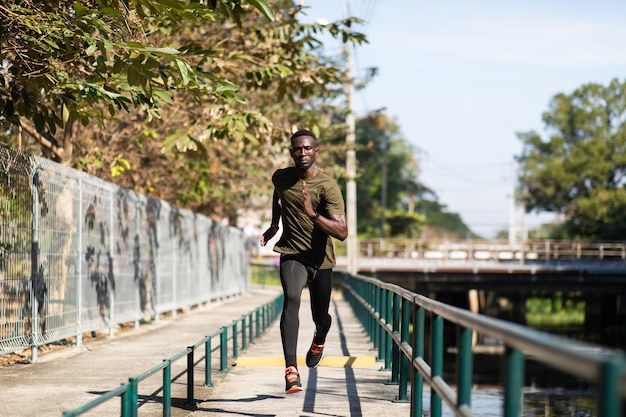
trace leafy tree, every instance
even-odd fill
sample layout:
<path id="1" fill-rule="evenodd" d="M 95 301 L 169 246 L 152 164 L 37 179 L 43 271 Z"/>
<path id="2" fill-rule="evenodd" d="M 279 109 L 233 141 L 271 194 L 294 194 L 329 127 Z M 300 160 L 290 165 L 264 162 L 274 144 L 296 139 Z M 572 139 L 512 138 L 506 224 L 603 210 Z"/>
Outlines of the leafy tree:
<path id="1" fill-rule="evenodd" d="M 356 121 L 357 165 L 357 231 L 360 237 L 381 237 L 381 226 L 385 237 L 395 237 L 416 238 L 424 236 L 439 238 L 443 236 L 465 238 L 469 236 L 476 237 L 463 222 L 458 213 L 450 213 L 445 210 L 446 206 L 439 203 L 436 193 L 418 180 L 420 171 L 415 149 L 402 135 L 399 126 L 382 111 L 378 111 Z M 345 164 L 345 148 L 338 148 L 335 156 L 337 164 Z M 383 169 L 386 164 L 386 203 L 383 217 Z M 345 137 L 337 136 L 331 143 L 337 145 L 345 142 Z M 342 182 L 345 187 L 345 177 Z"/>
<path id="2" fill-rule="evenodd" d="M 623 239 L 626 234 L 626 191 L 624 187 L 626 179 L 626 84 L 615 79 L 607 86 L 592 83 L 584 85 L 569 95 L 561 93 L 553 97 L 548 110 L 542 116 L 550 137 L 544 138 L 534 131 L 517 133 L 524 147 L 517 159 L 520 164 L 519 195 L 527 211 L 548 211 L 562 214 L 565 220 L 552 237 L 590 239 Z"/>
<path id="3" fill-rule="evenodd" d="M 197 1 L 163 0 L 95 0 L 80 2 L 60 0 L 43 2 L 24 0 L 0 4 L 0 44 L 3 60 L 0 75 L 0 119 L 24 130 L 39 142 L 48 157 L 67 164 L 71 162 L 76 121 L 85 126 L 93 122 L 101 123 L 106 117 L 114 117 L 120 110 L 143 109 L 149 118 L 160 117 L 160 104 L 172 102 L 173 90 L 185 90 L 196 98 L 211 96 L 224 100 L 237 100 L 236 87 L 227 78 L 215 76 L 201 68 L 192 66 L 191 58 L 199 56 L 210 57 L 211 50 L 195 44 L 173 46 L 165 42 L 154 43 L 155 33 L 162 34 L 161 41 L 184 30 L 187 25 L 230 20 L 238 21 L 244 10 L 239 1 L 217 0 L 205 5 Z M 273 19 L 273 14 L 263 0 L 247 0 L 269 19 Z"/>
<path id="4" fill-rule="evenodd" d="M 419 169 L 415 156 L 415 151 L 402 136 L 398 125 L 380 110 L 372 113 L 356 122 L 357 162 L 358 175 L 357 186 L 357 228 L 360 235 L 372 237 L 381 236 L 383 226 L 385 237 L 416 237 L 425 219 L 413 211 L 417 197 L 416 191 L 420 186 L 417 180 Z M 382 174 L 386 169 L 386 175 Z M 384 218 L 384 224 L 380 223 Z"/>
<path id="5" fill-rule="evenodd" d="M 416 205 L 416 211 L 426 218 L 426 223 L 422 232 L 422 237 L 437 238 L 463 239 L 472 238 L 481 238 L 472 232 L 464 222 L 459 214 L 446 211 L 446 205 L 440 203 L 436 194 L 429 190 L 425 190 L 423 196 Z"/>
<path id="6" fill-rule="evenodd" d="M 342 112 L 332 103 L 340 92 L 345 73 L 333 57 L 324 57 L 319 51 L 323 32 L 353 42 L 364 42 L 364 36 L 350 29 L 359 19 L 347 19 L 327 25 L 306 25 L 297 21 L 302 9 L 285 0 L 273 3 L 274 12 L 262 1 L 227 1 L 200 2 L 173 0 L 131 0 L 124 2 L 99 0 L 76 4 L 64 0 L 43 4 L 28 0 L 0 7 L 0 17 L 9 30 L 0 32 L 2 55 L 8 57 L 0 72 L 5 89 L 0 94 L 0 119 L 15 136 L 22 129 L 42 147 L 44 156 L 194 210 L 233 215 L 238 207 L 249 205 L 251 194 L 263 194 L 267 171 L 287 133 L 296 125 L 331 131 L 330 118 Z M 246 5 L 252 5 L 266 17 L 261 18 Z"/>

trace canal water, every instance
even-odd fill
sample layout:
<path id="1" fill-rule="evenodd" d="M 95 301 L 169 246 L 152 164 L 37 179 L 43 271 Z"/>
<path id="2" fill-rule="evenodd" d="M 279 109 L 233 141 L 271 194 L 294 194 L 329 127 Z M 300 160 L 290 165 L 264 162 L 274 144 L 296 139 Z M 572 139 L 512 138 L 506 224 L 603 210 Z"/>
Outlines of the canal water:
<path id="1" fill-rule="evenodd" d="M 619 305 L 619 297 L 588 291 L 547 290 L 537 291 L 527 287 L 519 288 L 513 290 L 500 288 L 486 291 L 482 294 L 483 308 L 481 314 L 523 324 L 531 328 L 566 338 L 597 344 L 609 348 L 626 349 L 626 322 L 623 318 L 625 308 Z M 580 380 L 528 358 L 525 364 L 525 387 L 522 399 L 522 416 L 527 417 L 543 416 L 592 417 L 598 416 L 595 393 L 589 383 Z M 502 356 L 496 352 L 478 354 L 474 355 L 475 387 L 472 396 L 472 408 L 475 416 L 501 416 L 503 411 L 501 363 Z M 458 307 L 469 309 L 468 291 L 419 291 L 422 286 L 414 280 L 404 282 L 396 279 L 394 283 L 410 290 Z M 456 358 L 452 351 L 455 345 L 455 325 L 445 325 L 445 343 L 448 347 L 444 360 L 444 379 L 454 381 L 454 366 Z M 425 387 L 424 403 L 426 411 L 430 409 L 430 388 Z M 613 314 L 606 315 L 606 303 L 613 304 L 617 301 L 617 305 Z M 443 404 L 444 416 L 455 415 Z M 479 343 L 489 345 L 490 341 L 483 339 Z"/>
<path id="2" fill-rule="evenodd" d="M 594 396 L 590 392 L 560 391 L 552 391 L 529 388 L 523 391 L 521 417 L 598 417 Z M 502 392 L 499 388 L 474 387 L 471 399 L 471 407 L 475 417 L 499 417 L 503 415 L 503 399 Z M 423 397 L 424 405 L 424 416 L 430 416 L 430 389 L 426 386 Z M 443 403 L 442 408 L 442 417 L 454 417 L 454 412 Z"/>

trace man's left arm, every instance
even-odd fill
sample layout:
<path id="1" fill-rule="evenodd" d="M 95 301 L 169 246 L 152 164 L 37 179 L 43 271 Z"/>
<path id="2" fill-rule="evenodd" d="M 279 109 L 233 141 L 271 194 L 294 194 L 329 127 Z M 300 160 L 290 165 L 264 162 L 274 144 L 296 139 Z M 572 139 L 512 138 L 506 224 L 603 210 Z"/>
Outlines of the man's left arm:
<path id="1" fill-rule="evenodd" d="M 311 217 L 314 222 L 315 226 L 320 228 L 323 231 L 329 235 L 339 240 L 343 241 L 347 238 L 348 234 L 348 230 L 345 215 L 329 215 L 329 217 L 324 217 L 318 213 L 312 217 Z"/>
<path id="2" fill-rule="evenodd" d="M 330 236 L 342 241 L 347 239 L 348 231 L 345 214 L 328 214 L 326 218 L 317 211 L 313 209 L 309 195 L 306 181 L 303 180 L 302 189 L 304 200 L 304 206 L 305 214 L 313 221 L 314 225 Z M 332 212 L 337 211 L 343 211 L 343 198 L 337 185 L 336 189 L 326 195 L 327 201 L 332 207 Z"/>

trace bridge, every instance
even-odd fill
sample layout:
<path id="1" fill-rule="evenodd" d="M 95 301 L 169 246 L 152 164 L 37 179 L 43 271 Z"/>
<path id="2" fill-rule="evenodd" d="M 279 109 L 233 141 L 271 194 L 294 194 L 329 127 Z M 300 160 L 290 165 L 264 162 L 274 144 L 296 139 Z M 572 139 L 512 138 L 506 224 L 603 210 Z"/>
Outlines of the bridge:
<path id="1" fill-rule="evenodd" d="M 474 273 L 484 272 L 489 273 L 510 273 L 519 272 L 532 274 L 541 273 L 557 273 L 561 271 L 585 271 L 595 273 L 626 271 L 626 243 L 565 241 L 557 240 L 531 240 L 520 242 L 473 240 L 456 241 L 444 240 L 386 238 L 388 239 L 360 239 L 358 243 L 357 266 L 359 272 L 402 271 L 416 271 L 433 272 L 452 271 Z M 344 252 L 338 259 L 339 266 L 345 268 L 347 264 L 347 257 Z"/>

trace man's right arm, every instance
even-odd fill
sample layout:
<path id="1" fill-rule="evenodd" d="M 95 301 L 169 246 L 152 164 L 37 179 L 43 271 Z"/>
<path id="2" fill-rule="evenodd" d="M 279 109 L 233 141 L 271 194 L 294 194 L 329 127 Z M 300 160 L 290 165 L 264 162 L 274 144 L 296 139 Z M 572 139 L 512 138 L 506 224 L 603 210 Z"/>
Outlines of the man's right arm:
<path id="1" fill-rule="evenodd" d="M 277 192 L 276 189 L 274 189 L 272 201 L 272 217 L 271 226 L 275 225 L 277 228 L 280 219 L 281 213 L 281 209 L 280 200 Z"/>
<path id="2" fill-rule="evenodd" d="M 265 246 L 269 240 L 270 240 L 275 236 L 278 231 L 279 227 L 279 222 L 281 214 L 280 200 L 277 192 L 275 188 L 274 191 L 272 201 L 272 217 L 271 224 L 267 230 L 260 236 L 259 241 L 261 246 Z"/>

